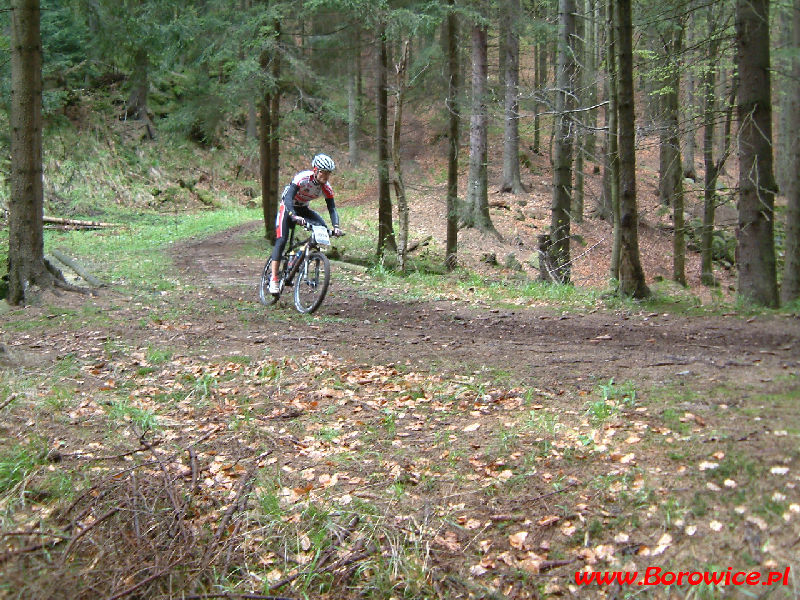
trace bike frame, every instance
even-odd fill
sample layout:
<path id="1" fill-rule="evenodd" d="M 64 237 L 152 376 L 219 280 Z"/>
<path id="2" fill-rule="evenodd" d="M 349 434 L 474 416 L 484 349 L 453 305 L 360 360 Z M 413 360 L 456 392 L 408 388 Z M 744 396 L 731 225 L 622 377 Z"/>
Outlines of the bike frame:
<path id="1" fill-rule="evenodd" d="M 318 247 L 313 241 L 313 234 L 306 239 L 295 243 L 295 227 L 291 228 L 289 237 L 283 255 L 287 266 L 292 256 L 298 248 L 303 247 L 302 257 L 286 272 L 283 279 L 286 284 L 290 283 L 311 250 Z"/>

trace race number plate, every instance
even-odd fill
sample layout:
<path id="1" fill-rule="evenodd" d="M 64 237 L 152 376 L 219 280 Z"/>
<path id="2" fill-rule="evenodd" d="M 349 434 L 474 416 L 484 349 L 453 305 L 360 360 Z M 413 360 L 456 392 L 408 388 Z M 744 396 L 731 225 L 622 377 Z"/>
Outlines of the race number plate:
<path id="1" fill-rule="evenodd" d="M 330 241 L 327 228 L 323 226 L 316 225 L 312 226 L 315 240 L 318 244 L 323 245 L 330 245 Z"/>

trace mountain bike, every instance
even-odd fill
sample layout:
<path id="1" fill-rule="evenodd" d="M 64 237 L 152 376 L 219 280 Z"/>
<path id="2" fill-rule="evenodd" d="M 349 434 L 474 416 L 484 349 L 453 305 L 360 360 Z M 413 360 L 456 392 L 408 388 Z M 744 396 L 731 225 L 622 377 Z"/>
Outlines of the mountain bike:
<path id="1" fill-rule="evenodd" d="M 291 229 L 289 238 L 280 260 L 279 272 L 280 290 L 277 294 L 269 294 L 269 282 L 271 277 L 272 257 L 268 260 L 263 269 L 259 289 L 259 299 L 261 303 L 268 306 L 276 303 L 285 287 L 294 287 L 294 301 L 296 309 L 301 313 L 310 314 L 318 309 L 326 296 L 330 281 L 330 263 L 328 257 L 321 251 L 320 246 L 329 246 L 331 233 L 326 226 L 307 224 L 302 226 L 311 233 L 307 239 L 295 242 L 295 227 Z"/>

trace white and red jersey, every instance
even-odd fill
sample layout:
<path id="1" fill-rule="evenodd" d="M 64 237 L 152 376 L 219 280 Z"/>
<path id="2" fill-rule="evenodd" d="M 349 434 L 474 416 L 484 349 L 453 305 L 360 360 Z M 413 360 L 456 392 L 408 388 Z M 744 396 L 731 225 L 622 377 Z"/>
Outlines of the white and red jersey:
<path id="1" fill-rule="evenodd" d="M 322 184 L 314 178 L 314 172 L 311 170 L 306 170 L 298 173 L 293 179 L 291 183 L 297 187 L 297 190 L 294 199 L 295 204 L 303 206 L 308 204 L 312 200 L 317 198 L 321 195 L 324 195 L 325 199 L 330 201 L 334 196 L 333 189 L 328 183 Z"/>

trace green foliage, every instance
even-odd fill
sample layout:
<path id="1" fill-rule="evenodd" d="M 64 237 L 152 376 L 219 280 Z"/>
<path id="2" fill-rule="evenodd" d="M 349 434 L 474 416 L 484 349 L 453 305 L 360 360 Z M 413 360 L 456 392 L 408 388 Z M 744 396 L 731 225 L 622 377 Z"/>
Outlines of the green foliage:
<path id="1" fill-rule="evenodd" d="M 228 228 L 232 225 L 259 218 L 256 211 L 235 208 L 226 210 L 189 215 L 179 217 L 155 214 L 137 214 L 137 223 L 131 223 L 126 229 L 104 230 L 96 232 L 49 232 L 46 236 L 46 247 L 55 246 L 68 249 L 68 253 L 87 263 L 101 279 L 124 285 L 132 285 L 140 289 L 166 290 L 175 287 L 175 281 L 164 277 L 170 260 L 168 253 L 158 250 L 165 250 L 177 240 L 199 235 L 206 235 Z M 119 215 L 132 219 L 134 215 Z"/>
<path id="2" fill-rule="evenodd" d="M 0 452 L 0 493 L 5 493 L 24 480 L 27 475 L 37 466 L 46 463 L 47 449 L 43 444 L 32 442 L 27 444 L 17 444 Z"/>
<path id="3" fill-rule="evenodd" d="M 158 429 L 158 420 L 155 414 L 148 410 L 140 408 L 131 404 L 126 398 L 112 403 L 111 403 L 108 409 L 108 416 L 111 421 L 122 421 L 131 424 L 139 434 Z"/>

